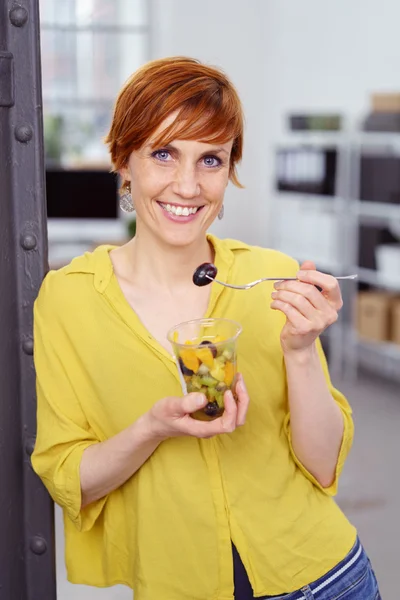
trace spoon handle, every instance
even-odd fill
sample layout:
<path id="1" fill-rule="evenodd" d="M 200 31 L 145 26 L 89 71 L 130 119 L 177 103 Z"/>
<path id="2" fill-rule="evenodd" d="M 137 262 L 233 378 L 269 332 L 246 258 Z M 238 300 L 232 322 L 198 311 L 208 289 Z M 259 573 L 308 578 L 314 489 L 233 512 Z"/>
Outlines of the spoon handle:
<path id="1" fill-rule="evenodd" d="M 244 290 L 250 289 L 260 283 L 267 281 L 295 281 L 299 280 L 295 277 L 279 277 L 281 278 L 273 277 L 269 277 L 260 279 L 246 284 L 240 285 L 236 285 L 223 282 L 207 275 L 206 276 L 207 278 L 219 284 L 233 289 Z M 357 278 L 356 274 L 351 275 L 334 277 L 338 280 L 353 280 Z"/>

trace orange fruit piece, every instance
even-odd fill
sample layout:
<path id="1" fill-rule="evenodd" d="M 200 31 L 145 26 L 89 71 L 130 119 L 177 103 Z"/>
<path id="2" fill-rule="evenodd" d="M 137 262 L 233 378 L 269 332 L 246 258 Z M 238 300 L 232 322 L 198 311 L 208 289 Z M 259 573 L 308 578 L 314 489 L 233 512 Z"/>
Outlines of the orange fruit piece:
<path id="1" fill-rule="evenodd" d="M 185 367 L 196 373 L 199 367 L 199 359 L 197 358 L 195 350 L 188 349 L 184 349 L 180 351 L 180 357 Z"/>
<path id="2" fill-rule="evenodd" d="M 197 349 L 196 351 L 196 355 L 199 360 L 203 363 L 210 369 L 212 369 L 214 364 L 214 358 L 212 353 L 210 349 L 205 347 L 206 348 Z"/>
<path id="3" fill-rule="evenodd" d="M 228 361 L 225 365 L 225 372 L 224 383 L 229 387 L 231 386 L 233 381 L 234 375 L 234 367 L 233 363 Z"/>

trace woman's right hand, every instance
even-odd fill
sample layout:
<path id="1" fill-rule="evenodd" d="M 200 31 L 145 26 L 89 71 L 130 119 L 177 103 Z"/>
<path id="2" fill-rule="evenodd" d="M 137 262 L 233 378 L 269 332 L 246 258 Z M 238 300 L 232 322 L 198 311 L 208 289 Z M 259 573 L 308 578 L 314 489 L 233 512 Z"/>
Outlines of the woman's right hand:
<path id="1" fill-rule="evenodd" d="M 200 421 L 192 418 L 191 414 L 203 408 L 208 402 L 204 394 L 192 393 L 182 397 L 167 397 L 157 402 L 147 414 L 149 426 L 154 437 L 163 440 L 171 437 L 190 436 L 201 438 L 209 438 L 222 433 L 231 433 L 239 426 L 244 425 L 249 402 L 249 397 L 242 376 L 238 375 L 235 391 L 237 396 L 237 403 L 230 391 L 225 392 L 224 399 L 225 410 L 222 416 L 212 421 Z"/>

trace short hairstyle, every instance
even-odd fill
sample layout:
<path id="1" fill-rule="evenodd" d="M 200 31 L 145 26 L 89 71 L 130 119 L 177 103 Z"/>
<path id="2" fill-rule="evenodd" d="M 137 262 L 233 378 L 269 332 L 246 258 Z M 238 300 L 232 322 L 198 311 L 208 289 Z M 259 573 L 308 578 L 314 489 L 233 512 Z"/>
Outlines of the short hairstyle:
<path id="1" fill-rule="evenodd" d="M 236 186 L 242 187 L 237 176 L 236 166 L 242 157 L 243 137 L 243 112 L 241 103 L 235 88 L 226 75 L 219 69 L 206 65 L 195 59 L 186 57 L 172 57 L 152 61 L 139 68 L 127 81 L 117 97 L 111 127 L 105 141 L 109 146 L 114 172 L 127 165 L 131 151 L 138 150 L 148 140 L 166 118 L 177 110 L 177 117 L 173 123 L 165 129 L 154 143 L 155 147 L 170 143 L 173 139 L 194 140 L 210 143 L 225 143 L 233 138 L 233 145 L 230 158 L 229 177 Z"/>

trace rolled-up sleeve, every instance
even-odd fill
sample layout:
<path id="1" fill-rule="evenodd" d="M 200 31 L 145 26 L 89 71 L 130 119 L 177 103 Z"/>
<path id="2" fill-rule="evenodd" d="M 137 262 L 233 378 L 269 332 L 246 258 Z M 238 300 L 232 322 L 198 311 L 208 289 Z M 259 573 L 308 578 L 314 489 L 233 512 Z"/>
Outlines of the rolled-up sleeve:
<path id="1" fill-rule="evenodd" d="M 333 386 L 330 377 L 326 358 L 319 340 L 317 342 L 318 352 L 330 392 L 341 411 L 344 425 L 343 435 L 337 462 L 335 472 L 335 477 L 330 487 L 324 488 L 312 474 L 311 474 L 297 457 L 293 447 L 290 423 L 290 414 L 287 415 L 285 421 L 285 428 L 289 443 L 290 450 L 293 458 L 296 464 L 304 475 L 316 486 L 329 496 L 337 495 L 338 489 L 339 478 L 348 455 L 352 446 L 354 435 L 354 426 L 351 407 L 344 395 Z"/>
<path id="2" fill-rule="evenodd" d="M 85 449 L 91 445 L 99 442 L 90 427 L 79 400 L 76 395 L 66 364 L 73 349 L 67 337 L 63 333 L 63 327 L 46 295 L 46 291 L 43 287 L 34 308 L 34 359 L 36 374 L 37 408 L 37 434 L 35 447 L 32 457 L 32 467 L 43 482 L 54 501 L 61 506 L 79 531 L 87 531 L 91 529 L 104 507 L 107 497 L 101 499 L 81 509 L 80 463 Z"/>

